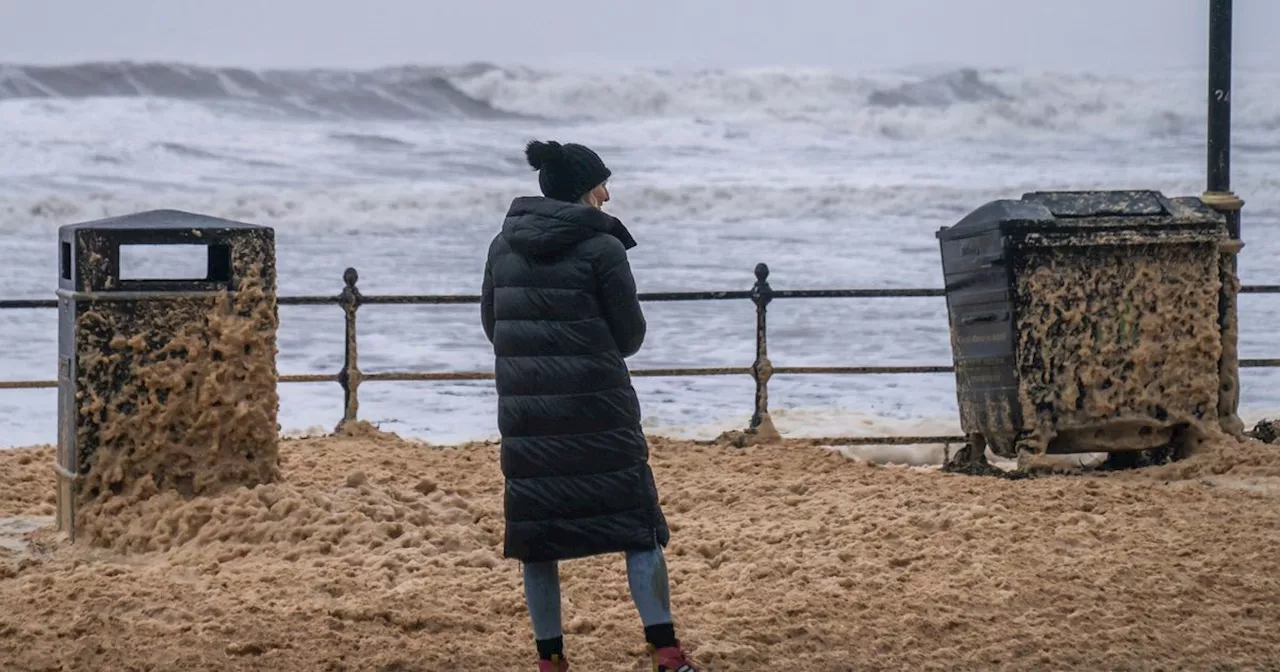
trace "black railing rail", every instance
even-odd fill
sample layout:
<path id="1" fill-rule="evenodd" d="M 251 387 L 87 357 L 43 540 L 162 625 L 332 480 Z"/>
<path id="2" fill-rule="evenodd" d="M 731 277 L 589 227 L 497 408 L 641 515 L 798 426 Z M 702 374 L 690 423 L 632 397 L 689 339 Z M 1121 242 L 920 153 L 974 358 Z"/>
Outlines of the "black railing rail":
<path id="1" fill-rule="evenodd" d="M 944 289 L 824 289 L 774 290 L 769 282 L 770 269 L 763 262 L 755 267 L 756 282 L 750 290 L 640 293 L 639 299 L 646 302 L 749 300 L 756 305 L 756 356 L 750 366 L 650 368 L 631 370 L 634 377 L 723 376 L 746 375 L 753 377 L 757 389 L 749 429 L 757 430 L 769 420 L 768 381 L 775 375 L 892 375 L 953 373 L 952 365 L 884 366 L 773 366 L 768 356 L 766 311 L 770 301 L 790 299 L 857 299 L 945 297 Z M 344 391 L 343 423 L 359 418 L 359 388 L 365 382 L 490 381 L 495 374 L 484 371 L 394 371 L 363 373 L 358 366 L 357 312 L 364 305 L 442 305 L 479 304 L 479 294 L 365 295 L 358 288 L 359 273 L 350 267 L 344 271 L 342 292 L 331 296 L 282 296 L 277 299 L 278 306 L 340 306 L 345 314 L 344 360 L 337 373 L 280 374 L 280 383 L 338 383 Z M 835 445 L 900 445 L 963 442 L 964 436 L 890 436 L 810 437 L 805 439 Z M 54 309 L 59 305 L 55 299 L 0 300 L 0 309 Z M 13 380 L 0 382 L 0 390 L 57 388 L 56 380 Z M 1244 359 L 1238 364 L 1243 368 L 1280 368 L 1280 359 Z M 1280 285 L 1253 285 L 1241 287 L 1241 294 L 1280 294 Z"/>

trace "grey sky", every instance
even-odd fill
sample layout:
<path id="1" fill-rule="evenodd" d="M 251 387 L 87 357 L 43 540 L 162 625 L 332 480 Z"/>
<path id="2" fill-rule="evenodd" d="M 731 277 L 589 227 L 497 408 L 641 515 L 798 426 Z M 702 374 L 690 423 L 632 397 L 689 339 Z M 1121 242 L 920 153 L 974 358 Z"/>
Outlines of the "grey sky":
<path id="1" fill-rule="evenodd" d="M 659 65 L 685 67 L 811 66 L 850 70 L 921 64 L 1001 66 L 1121 72 L 1204 66 L 1209 0 L 364 0 L 0 0 L 0 63 L 63 63 L 93 60 L 174 60 L 221 65 L 292 67 L 367 67 L 403 63 L 448 64 L 482 60 L 500 63 L 592 69 L 617 65 Z M 1239 66 L 1280 70 L 1280 0 L 1235 0 L 1235 59 Z"/>

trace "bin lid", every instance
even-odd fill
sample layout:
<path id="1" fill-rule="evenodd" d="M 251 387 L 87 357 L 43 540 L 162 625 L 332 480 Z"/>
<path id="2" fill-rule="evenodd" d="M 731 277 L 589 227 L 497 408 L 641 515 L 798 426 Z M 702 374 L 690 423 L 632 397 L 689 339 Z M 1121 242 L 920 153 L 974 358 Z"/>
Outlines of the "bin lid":
<path id="1" fill-rule="evenodd" d="M 264 226 L 224 219 L 212 216 L 170 209 L 157 209 L 61 226 L 60 232 L 72 232 L 86 229 L 119 231 L 124 230 L 257 230 L 269 228 Z"/>
<path id="2" fill-rule="evenodd" d="M 1196 198 L 1168 198 L 1155 190 L 1111 190 L 1107 191 L 1042 191 L 1025 193 L 1019 200 L 1003 199 L 984 204 L 950 227 L 942 227 L 936 234 L 940 240 L 961 239 L 998 230 L 1007 235 L 1046 234 L 1057 236 L 1083 236 L 1121 232 L 1138 236 L 1150 235 L 1164 236 L 1171 232 L 1212 236 L 1225 235 L 1225 217 Z"/>
<path id="3" fill-rule="evenodd" d="M 1024 194 L 1021 200 L 1043 205 L 1056 218 L 1106 217 L 1170 216 L 1172 206 L 1161 193 L 1153 191 L 1064 191 L 1048 192 L 1038 191 Z"/>

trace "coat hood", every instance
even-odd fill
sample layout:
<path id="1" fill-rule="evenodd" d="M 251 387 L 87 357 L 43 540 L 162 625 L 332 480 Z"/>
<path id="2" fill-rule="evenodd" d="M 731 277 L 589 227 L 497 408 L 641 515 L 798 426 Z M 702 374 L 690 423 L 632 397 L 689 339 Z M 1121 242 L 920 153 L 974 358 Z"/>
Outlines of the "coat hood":
<path id="1" fill-rule="evenodd" d="M 547 257 L 556 256 L 574 247 L 583 241 L 601 233 L 606 233 L 619 239 L 627 250 L 636 247 L 636 242 L 620 220 L 602 211 L 584 204 L 565 202 L 543 197 L 520 197 L 513 200 L 505 219 L 501 234 L 515 253 L 528 257 Z"/>

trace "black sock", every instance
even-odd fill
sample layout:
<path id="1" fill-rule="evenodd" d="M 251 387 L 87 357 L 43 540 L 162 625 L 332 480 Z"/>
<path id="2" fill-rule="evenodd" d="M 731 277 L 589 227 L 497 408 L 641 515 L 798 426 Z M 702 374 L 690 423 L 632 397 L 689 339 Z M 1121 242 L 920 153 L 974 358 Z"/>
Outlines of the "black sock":
<path id="1" fill-rule="evenodd" d="M 659 649 L 663 648 L 674 647 L 678 645 L 678 640 L 676 639 L 674 627 L 672 623 L 664 623 L 645 627 L 645 640 L 654 647 Z"/>
<path id="2" fill-rule="evenodd" d="M 555 638 L 535 641 L 540 660 L 550 660 L 553 655 L 559 655 L 563 659 L 563 645 L 564 643 L 563 636 Z"/>

